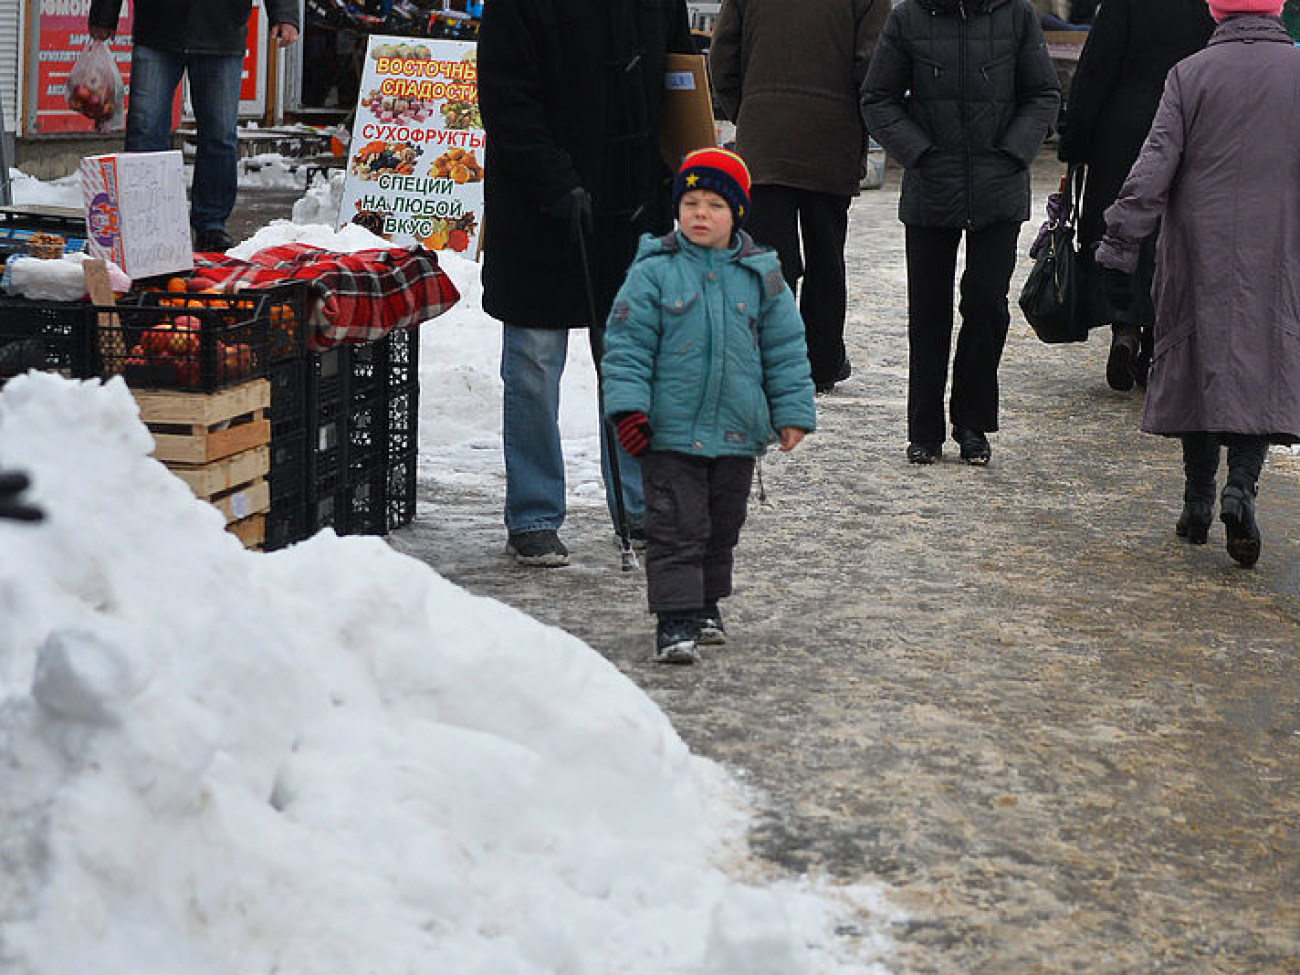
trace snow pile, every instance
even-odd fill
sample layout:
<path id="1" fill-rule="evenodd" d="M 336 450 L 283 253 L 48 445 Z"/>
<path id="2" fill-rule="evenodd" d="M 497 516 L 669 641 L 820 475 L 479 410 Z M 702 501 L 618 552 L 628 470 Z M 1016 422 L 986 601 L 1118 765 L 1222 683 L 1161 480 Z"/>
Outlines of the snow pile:
<path id="1" fill-rule="evenodd" d="M 241 189 L 252 187 L 266 189 L 300 190 L 305 184 L 306 178 L 304 160 L 284 156 L 280 153 L 272 152 L 253 155 L 239 159 L 239 184 Z"/>
<path id="2" fill-rule="evenodd" d="M 0 523 L 0 750 L 6 758 L 0 800 L 0 969 L 12 975 L 82 975 L 91 971 L 198 975 L 404 973 L 472 975 L 721 973 L 755 975 L 867 972 L 886 948 L 875 891 L 782 882 L 762 887 L 738 840 L 748 812 L 742 797 L 716 766 L 691 754 L 651 701 L 583 642 L 494 602 L 469 595 L 377 539 L 321 536 L 279 553 L 249 553 L 224 531 L 221 516 L 147 455 L 152 444 L 120 379 L 100 385 L 29 373 L 0 391 L 0 465 L 27 470 L 48 520 L 37 527 Z M 868 933 L 850 940 L 834 934 L 844 923 Z"/>
<path id="3" fill-rule="evenodd" d="M 9 168 L 12 200 L 16 204 L 73 207 L 80 209 L 83 205 L 83 199 L 80 178 L 77 173 L 51 181 L 42 181 L 15 168 Z"/>
<path id="4" fill-rule="evenodd" d="M 327 181 L 315 180 L 302 197 L 294 203 L 291 213 L 293 222 L 301 224 L 321 224 L 332 226 L 337 222 L 342 202 L 345 177 L 342 172 L 334 172 Z"/>

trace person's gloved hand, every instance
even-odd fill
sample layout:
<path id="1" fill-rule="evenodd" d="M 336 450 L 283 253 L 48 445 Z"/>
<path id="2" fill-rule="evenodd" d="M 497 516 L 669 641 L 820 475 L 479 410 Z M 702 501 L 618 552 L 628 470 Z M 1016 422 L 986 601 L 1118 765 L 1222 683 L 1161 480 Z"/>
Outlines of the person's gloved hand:
<path id="1" fill-rule="evenodd" d="M 19 496 L 30 484 L 28 477 L 24 473 L 0 471 L 0 519 L 27 521 L 38 521 L 44 518 L 43 512 L 38 508 L 20 502 Z"/>
<path id="2" fill-rule="evenodd" d="M 616 433 L 621 446 L 631 457 L 638 457 L 648 449 L 653 431 L 645 414 L 639 411 L 620 414 L 616 419 Z"/>
<path id="3" fill-rule="evenodd" d="M 552 202 L 547 208 L 548 212 L 567 225 L 571 239 L 576 240 L 580 233 L 590 240 L 594 232 L 594 210 L 591 196 L 582 186 L 576 186 Z"/>

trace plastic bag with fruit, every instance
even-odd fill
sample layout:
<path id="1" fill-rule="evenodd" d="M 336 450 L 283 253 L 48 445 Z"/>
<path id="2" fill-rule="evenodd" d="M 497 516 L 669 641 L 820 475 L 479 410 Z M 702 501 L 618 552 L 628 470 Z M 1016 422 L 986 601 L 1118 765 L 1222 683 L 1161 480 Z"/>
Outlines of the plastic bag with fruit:
<path id="1" fill-rule="evenodd" d="M 69 74 L 66 85 L 66 100 L 71 108 L 95 122 L 95 130 L 99 132 L 121 131 L 124 123 L 124 82 L 106 41 L 91 40 L 78 57 Z"/>

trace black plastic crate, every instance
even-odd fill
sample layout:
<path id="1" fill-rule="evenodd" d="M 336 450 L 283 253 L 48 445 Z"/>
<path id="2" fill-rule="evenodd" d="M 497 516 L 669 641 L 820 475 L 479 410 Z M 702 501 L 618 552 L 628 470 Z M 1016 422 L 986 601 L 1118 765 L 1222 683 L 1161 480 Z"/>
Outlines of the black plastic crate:
<path id="1" fill-rule="evenodd" d="M 385 502 L 387 519 L 386 530 L 391 531 L 411 523 L 414 519 L 416 504 L 417 464 L 417 452 L 413 450 L 392 462 L 387 469 L 387 482 Z"/>
<path id="2" fill-rule="evenodd" d="M 96 309 L 102 314 L 94 340 L 99 360 L 99 373 L 104 376 L 122 375 L 131 387 L 209 392 L 265 376 L 269 362 L 269 298 L 258 297 L 152 292 L 136 296 L 135 302 Z"/>
<path id="3" fill-rule="evenodd" d="M 345 516 L 341 524 L 340 533 L 380 535 L 410 523 L 414 518 L 417 454 L 413 451 L 407 454 L 377 465 L 351 479 L 344 493 Z"/>
<path id="4" fill-rule="evenodd" d="M 18 298 L 0 298 L 0 382 L 29 370 L 57 372 L 72 378 L 85 379 L 94 375 L 94 308 L 84 303 L 34 301 Z"/>
<path id="5" fill-rule="evenodd" d="M 308 407 L 307 361 L 301 357 L 278 362 L 273 361 L 267 375 L 271 388 L 270 417 L 273 442 L 280 436 L 302 433 L 306 430 Z"/>
<path id="6" fill-rule="evenodd" d="M 308 466 L 307 435 L 305 430 L 300 429 L 295 432 L 278 436 L 273 433 L 270 449 L 270 467 L 268 478 L 272 502 L 279 496 L 284 496 L 304 494 L 308 484 Z"/>
<path id="7" fill-rule="evenodd" d="M 418 382 L 418 356 L 420 340 L 419 324 L 408 329 L 391 332 L 386 338 L 389 346 L 388 357 L 388 385 L 390 389 L 399 389 Z"/>
<path id="8" fill-rule="evenodd" d="M 265 289 L 242 293 L 264 295 L 269 303 L 268 312 L 270 327 L 270 359 L 272 363 L 288 360 L 303 360 L 306 354 L 311 296 L 304 282 L 291 282 Z"/>
<path id="9" fill-rule="evenodd" d="M 389 460 L 417 450 L 418 444 L 419 392 L 418 383 L 414 382 L 403 388 L 391 391 L 387 399 L 386 453 Z"/>
<path id="10" fill-rule="evenodd" d="M 384 463 L 387 457 L 388 401 L 386 394 L 381 391 L 367 400 L 350 406 L 348 411 L 347 434 L 347 462 L 350 476 Z"/>
<path id="11" fill-rule="evenodd" d="M 276 497 L 273 489 L 271 505 L 266 520 L 263 551 L 271 551 L 280 549 L 307 538 L 310 533 L 308 526 L 308 510 L 305 494 L 299 493 Z"/>

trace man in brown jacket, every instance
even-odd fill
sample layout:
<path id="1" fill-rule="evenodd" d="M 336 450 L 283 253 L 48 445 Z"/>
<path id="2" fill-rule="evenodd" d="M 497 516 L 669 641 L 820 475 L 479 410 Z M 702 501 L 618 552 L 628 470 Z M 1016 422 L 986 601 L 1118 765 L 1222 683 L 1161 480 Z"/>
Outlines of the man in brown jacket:
<path id="1" fill-rule="evenodd" d="M 776 249 L 787 283 L 799 296 L 813 379 L 818 392 L 828 392 L 852 372 L 843 342 L 846 296 L 844 253 L 848 207 L 858 187 L 865 134 L 859 107 L 859 90 L 891 4 L 885 0 L 724 0 L 711 34 L 710 67 L 719 106 L 737 126 L 737 152 L 745 159 L 753 179 L 747 227 L 754 239 Z"/>

